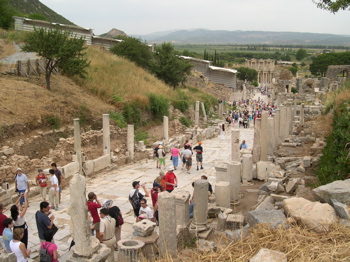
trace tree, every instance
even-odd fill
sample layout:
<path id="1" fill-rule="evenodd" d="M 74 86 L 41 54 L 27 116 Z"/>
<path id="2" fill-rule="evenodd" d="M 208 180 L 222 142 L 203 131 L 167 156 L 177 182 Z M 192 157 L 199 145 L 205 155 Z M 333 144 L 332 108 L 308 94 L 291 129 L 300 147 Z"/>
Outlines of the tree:
<path id="1" fill-rule="evenodd" d="M 63 74 L 70 76 L 77 75 L 83 79 L 86 75 L 85 68 L 89 66 L 89 63 L 85 57 L 85 53 L 83 51 L 87 49 L 84 45 L 84 41 L 82 38 L 78 39 L 72 36 L 71 32 L 64 31 L 57 29 L 52 29 L 34 28 L 34 31 L 28 34 L 24 41 L 25 45 L 21 48 L 24 52 L 37 52 L 38 55 L 46 59 L 45 75 L 47 87 L 46 88 L 50 91 L 50 80 L 52 72 L 56 68 L 60 69 Z"/>
<path id="2" fill-rule="evenodd" d="M 299 62 L 300 61 L 306 57 L 307 57 L 307 52 L 306 50 L 301 48 L 300 50 L 299 48 L 296 54 L 296 58 Z"/>
<path id="3" fill-rule="evenodd" d="M 310 71 L 313 75 L 318 76 L 324 76 L 328 68 L 328 66 L 333 65 L 350 65 L 350 52 L 340 52 L 338 53 L 328 53 L 320 55 L 314 58 L 312 63 L 310 66 Z"/>
<path id="4" fill-rule="evenodd" d="M 314 3 L 316 3 L 318 8 L 324 9 L 333 12 L 331 13 L 335 13 L 339 11 L 340 10 L 346 10 L 346 9 L 350 10 L 350 0 L 318 0 L 320 1 L 313 0 Z"/>
<path id="5" fill-rule="evenodd" d="M 182 59 L 175 55 L 174 46 L 170 43 L 163 43 L 162 45 L 155 48 L 154 58 L 152 66 L 151 72 L 155 74 L 157 78 L 161 79 L 167 84 L 173 87 L 174 89 L 181 83 L 183 84 L 186 80 L 186 76 L 190 74 L 192 66 L 188 61 Z"/>
<path id="6" fill-rule="evenodd" d="M 13 18 L 14 12 L 11 8 L 9 4 L 8 0 L 0 0 L 0 27 L 4 29 L 10 29 L 13 25 L 14 21 Z"/>
<path id="7" fill-rule="evenodd" d="M 296 76 L 298 69 L 299 68 L 292 66 L 294 67 L 289 68 L 289 71 L 294 75 L 292 76 Z"/>
<path id="8" fill-rule="evenodd" d="M 258 73 L 259 72 L 254 69 L 252 69 L 244 67 L 239 67 L 237 70 L 237 78 L 241 80 L 246 81 L 252 82 L 257 81 Z"/>
<path id="9" fill-rule="evenodd" d="M 132 37 L 122 37 L 122 42 L 117 44 L 109 50 L 113 53 L 120 56 L 124 57 L 129 60 L 134 62 L 139 66 L 145 69 L 149 69 L 151 64 L 152 56 L 152 54 L 148 45 L 144 43 L 139 39 Z"/>

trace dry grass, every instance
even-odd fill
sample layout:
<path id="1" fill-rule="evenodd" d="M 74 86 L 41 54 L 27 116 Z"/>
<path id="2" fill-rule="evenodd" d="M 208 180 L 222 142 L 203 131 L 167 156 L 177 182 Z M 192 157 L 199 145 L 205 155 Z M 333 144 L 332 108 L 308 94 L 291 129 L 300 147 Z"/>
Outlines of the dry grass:
<path id="1" fill-rule="evenodd" d="M 261 249 L 266 248 L 282 252 L 286 254 L 289 261 L 296 261 L 300 262 L 313 261 L 350 261 L 350 249 L 349 245 L 350 237 L 350 229 L 337 224 L 333 226 L 330 232 L 321 234 L 313 232 L 298 226 L 293 227 L 289 229 L 271 229 L 263 225 L 253 228 L 249 237 L 236 242 L 230 242 L 223 238 L 220 241 L 218 250 L 216 252 L 202 253 L 195 251 L 187 253 L 186 257 L 180 257 L 177 259 L 165 258 L 157 261 L 199 261 L 203 262 L 224 261 L 247 261 Z"/>
<path id="2" fill-rule="evenodd" d="M 123 58 L 114 55 L 97 47 L 89 46 L 87 52 L 87 56 L 91 63 L 89 70 L 88 68 L 89 79 L 82 84 L 93 93 L 104 99 L 106 101 L 111 102 L 112 96 L 117 96 L 121 97 L 126 101 L 136 100 L 144 104 L 148 103 L 147 93 L 155 93 L 163 95 L 168 98 L 171 98 L 175 93 L 172 89 L 140 67 L 138 67 L 133 63 Z"/>
<path id="3" fill-rule="evenodd" d="M 0 39 L 0 59 L 6 58 L 7 57 L 15 53 L 16 52 L 14 47 L 12 43 L 13 42 L 6 39 Z M 6 31 L 0 28 L 0 36 L 4 34 L 4 33 L 8 31 Z"/>

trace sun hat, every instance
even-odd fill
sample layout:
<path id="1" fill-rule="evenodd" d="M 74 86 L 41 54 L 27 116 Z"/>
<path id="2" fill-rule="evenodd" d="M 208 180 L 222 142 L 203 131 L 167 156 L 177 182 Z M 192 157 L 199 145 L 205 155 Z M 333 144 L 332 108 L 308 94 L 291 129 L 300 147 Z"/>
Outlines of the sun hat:
<path id="1" fill-rule="evenodd" d="M 107 209 L 111 207 L 113 203 L 113 200 L 104 200 L 102 206 L 104 207 L 102 208 L 107 208 Z"/>
<path id="2" fill-rule="evenodd" d="M 169 171 L 173 171 L 174 170 L 174 166 L 172 165 L 171 164 L 168 168 Z"/>

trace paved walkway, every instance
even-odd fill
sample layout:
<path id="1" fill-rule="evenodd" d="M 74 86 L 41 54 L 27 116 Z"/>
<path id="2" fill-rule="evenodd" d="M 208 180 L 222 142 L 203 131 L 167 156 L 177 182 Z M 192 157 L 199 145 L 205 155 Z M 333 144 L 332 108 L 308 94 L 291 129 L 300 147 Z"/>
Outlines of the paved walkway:
<path id="1" fill-rule="evenodd" d="M 131 205 L 128 201 L 128 196 L 129 192 L 132 188 L 131 183 L 136 180 L 140 180 L 142 184 L 146 184 L 147 189 L 150 191 L 152 187 L 153 181 L 158 174 L 160 170 L 155 167 L 156 165 L 154 160 L 142 160 L 142 161 L 124 166 L 114 170 L 106 171 L 87 179 L 87 186 L 86 193 L 92 191 L 96 193 L 101 202 L 106 199 L 112 199 L 114 202 L 122 211 L 125 223 L 122 227 L 122 239 L 131 238 L 133 232 L 132 225 L 135 221 Z M 215 192 L 215 163 L 229 160 L 231 152 L 230 141 L 230 130 L 226 132 L 225 139 L 221 140 L 219 137 L 212 139 L 203 141 L 204 154 L 203 155 L 203 165 L 204 169 L 197 171 L 195 159 L 193 165 L 190 175 L 185 171 L 178 170 L 174 172 L 177 175 L 180 189 L 185 189 L 192 193 L 193 189 L 191 185 L 193 181 L 199 179 L 201 175 L 206 175 Z M 69 188 L 63 189 L 61 205 L 58 211 L 52 211 L 55 216 L 55 224 L 60 228 L 55 237 L 55 242 L 58 246 L 61 257 L 60 261 L 65 261 L 69 253 L 68 249 L 71 241 L 70 234 L 70 217 L 67 213 L 70 198 L 69 195 Z M 26 218 L 29 229 L 29 247 L 32 251 L 30 262 L 38 256 L 39 242 L 35 220 L 35 213 L 39 208 L 39 204 L 41 201 L 39 195 L 30 199 L 30 206 L 27 211 Z M 240 128 L 240 141 L 244 139 L 251 150 L 253 143 L 254 128 L 252 126 L 246 129 Z M 167 159 L 167 166 L 171 161 Z M 5 213 L 9 216 L 9 211 Z M 151 203 L 150 197 L 148 202 Z"/>

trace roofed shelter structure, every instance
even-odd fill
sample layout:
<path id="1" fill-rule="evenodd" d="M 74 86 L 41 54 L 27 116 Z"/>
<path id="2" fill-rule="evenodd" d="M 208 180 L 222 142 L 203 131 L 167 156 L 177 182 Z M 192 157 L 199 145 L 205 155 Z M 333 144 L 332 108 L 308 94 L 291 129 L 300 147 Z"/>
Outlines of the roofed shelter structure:
<path id="1" fill-rule="evenodd" d="M 201 73 L 211 81 L 218 84 L 223 84 L 231 88 L 237 89 L 236 88 L 236 78 L 237 70 L 213 66 L 211 65 L 211 61 L 199 59 L 191 57 L 185 56 L 180 56 L 181 58 L 186 60 L 190 62 L 193 66 L 193 69 Z"/>
<path id="2" fill-rule="evenodd" d="M 31 32 L 34 31 L 34 28 L 54 29 L 58 29 L 71 32 L 73 37 L 80 38 L 86 41 L 86 45 L 98 45 L 102 46 L 107 50 L 122 41 L 121 40 L 94 36 L 93 30 L 89 28 L 85 28 L 73 25 L 59 24 L 41 20 L 37 20 L 14 16 L 15 24 L 15 30 Z"/>

